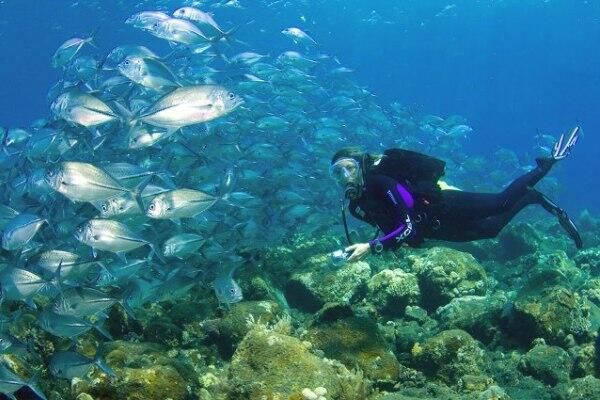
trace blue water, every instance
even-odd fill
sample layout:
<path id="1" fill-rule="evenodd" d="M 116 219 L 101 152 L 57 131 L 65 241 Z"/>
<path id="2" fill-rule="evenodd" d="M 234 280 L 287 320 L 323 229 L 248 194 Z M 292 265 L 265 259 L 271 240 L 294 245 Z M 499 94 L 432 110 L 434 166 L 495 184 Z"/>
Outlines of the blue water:
<path id="1" fill-rule="evenodd" d="M 279 2 L 276 7 L 266 7 L 262 2 L 241 0 L 242 10 L 218 9 L 219 21 L 255 22 L 239 31 L 240 38 L 253 44 L 252 50 L 274 55 L 293 46 L 278 31 L 289 26 L 299 26 L 311 32 L 320 44 L 322 52 L 338 57 L 343 64 L 355 70 L 355 80 L 378 96 L 383 106 L 395 101 L 413 105 L 427 113 L 444 115 L 457 114 L 465 116 L 475 131 L 464 150 L 470 154 L 489 154 L 499 147 L 509 147 L 524 159 L 533 158 L 534 135 L 539 132 L 557 135 L 580 123 L 586 134 L 574 157 L 557 171 L 563 186 L 561 203 L 575 213 L 585 208 L 599 212 L 596 170 L 600 169 L 600 116 L 598 112 L 600 101 L 600 2 L 579 0 L 433 1 L 343 1 Z M 148 36 L 122 24 L 128 15 L 143 9 L 175 8 L 183 2 L 83 1 L 40 1 L 0 0 L 0 78 L 0 126 L 25 126 L 35 119 L 49 114 L 46 92 L 60 76 L 50 65 L 50 59 L 56 48 L 69 37 L 88 34 L 95 26 L 100 26 L 98 43 L 103 52 L 121 43 L 148 42 Z M 152 49 L 167 52 L 167 46 L 154 39 Z M 372 18 L 374 11 L 381 19 Z"/>

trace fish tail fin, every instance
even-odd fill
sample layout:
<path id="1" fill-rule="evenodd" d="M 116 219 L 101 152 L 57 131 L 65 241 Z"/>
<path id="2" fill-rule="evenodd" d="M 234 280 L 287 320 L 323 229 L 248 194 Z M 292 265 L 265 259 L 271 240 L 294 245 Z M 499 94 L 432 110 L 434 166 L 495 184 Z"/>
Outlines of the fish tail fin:
<path id="1" fill-rule="evenodd" d="M 40 374 L 38 370 L 31 378 L 27 380 L 26 385 L 38 398 L 45 400 L 46 398 L 44 394 L 38 386 L 37 382 L 38 382 Z M 12 397 L 16 400 L 14 396 Z"/>
<path id="2" fill-rule="evenodd" d="M 93 323 L 93 328 L 97 330 L 98 332 L 111 341 L 113 341 L 114 340 L 110 333 L 102 326 L 103 321 L 99 321 L 94 324 Z"/>
<path id="3" fill-rule="evenodd" d="M 130 291 L 128 291 L 123 294 L 123 298 L 121 299 L 119 303 L 129 318 L 134 319 L 132 320 L 137 320 L 135 313 L 131 307 L 131 306 L 128 301 L 128 297 L 130 293 Z"/>
<path id="4" fill-rule="evenodd" d="M 151 261 L 154 256 L 158 259 L 161 263 L 166 265 L 167 263 L 163 256 L 156 250 L 156 246 L 154 244 L 150 243 L 148 243 L 148 247 L 149 246 L 151 250 L 148 257 L 149 262 Z"/>
<path id="5" fill-rule="evenodd" d="M 97 35 L 101 27 L 98 25 L 90 34 L 87 39 L 89 44 L 97 48 L 98 46 L 96 42 Z"/>
<path id="6" fill-rule="evenodd" d="M 101 344 L 97 351 L 97 353 L 94 359 L 94 364 L 103 372 L 108 376 L 113 379 L 117 377 L 114 371 L 108 365 L 104 360 L 103 357 L 104 350 L 102 345 Z"/>
<path id="7" fill-rule="evenodd" d="M 245 46 L 249 46 L 249 44 L 238 39 L 234 39 L 233 36 L 242 26 L 251 24 L 255 21 L 252 20 L 244 24 L 237 25 L 230 29 L 226 31 L 220 31 L 220 34 L 214 37 L 209 40 L 213 43 L 217 43 L 223 40 L 225 42 L 230 45 L 234 43 L 241 44 Z"/>
<path id="8" fill-rule="evenodd" d="M 135 115 L 124 105 L 117 101 L 113 101 L 112 103 L 114 106 L 116 113 L 119 117 L 123 124 L 129 126 L 135 126 L 138 121 Z"/>
<path id="9" fill-rule="evenodd" d="M 152 178 L 152 175 L 150 175 L 145 178 L 133 189 L 129 192 L 131 196 L 136 202 L 142 213 L 143 215 L 145 212 L 145 206 L 142 199 L 142 195 L 143 191 L 150 182 Z"/>
<path id="10" fill-rule="evenodd" d="M 100 29 L 100 26 L 97 26 L 90 34 L 86 40 L 87 43 L 93 47 L 98 48 L 99 48 L 95 40 Z"/>

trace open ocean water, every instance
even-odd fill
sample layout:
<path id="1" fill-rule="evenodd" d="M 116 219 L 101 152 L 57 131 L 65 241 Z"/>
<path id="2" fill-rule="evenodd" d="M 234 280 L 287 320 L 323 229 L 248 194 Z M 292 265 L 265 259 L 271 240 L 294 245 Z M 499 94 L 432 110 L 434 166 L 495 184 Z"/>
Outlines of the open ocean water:
<path id="1" fill-rule="evenodd" d="M 600 399 L 600 208 L 597 172 L 600 168 L 600 1 L 587 0 L 370 0 L 42 1 L 0 0 L 0 229 L 3 238 L 0 253 L 0 398 L 95 399 L 292 399 L 296 400 L 519 399 Z M 444 182 L 467 192 L 497 192 L 535 166 L 535 157 L 548 157 L 557 139 L 581 127 L 576 147 L 536 187 L 564 209 L 579 231 L 584 248 L 576 248 L 562 220 L 538 207 L 530 207 L 493 238 L 465 243 L 430 241 L 390 249 L 355 262 L 334 262 L 330 253 L 347 246 L 339 205 L 342 195 L 330 172 L 331 157 L 343 146 L 358 146 L 374 154 L 395 146 L 429 154 L 446 161 Z M 364 243 L 374 238 L 375 229 L 349 216 L 350 237 Z M 409 239 L 415 236 L 408 219 L 402 228 Z M 379 253 L 376 239 L 364 250 Z"/>

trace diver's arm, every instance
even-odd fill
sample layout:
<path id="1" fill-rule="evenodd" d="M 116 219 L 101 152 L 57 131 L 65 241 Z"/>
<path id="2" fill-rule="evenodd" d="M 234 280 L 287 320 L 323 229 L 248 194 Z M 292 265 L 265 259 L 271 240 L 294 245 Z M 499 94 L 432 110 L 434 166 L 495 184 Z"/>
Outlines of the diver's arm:
<path id="1" fill-rule="evenodd" d="M 414 206 L 414 201 L 412 197 L 404 187 L 393 179 L 386 177 L 378 177 L 377 182 L 377 189 L 381 196 L 385 196 L 385 200 L 392 211 L 391 215 L 396 222 L 396 228 L 392 231 L 376 239 L 369 242 L 370 249 L 374 253 L 379 253 L 385 250 L 395 249 L 401 245 L 406 239 L 415 234 L 415 227 L 411 217 L 410 209 Z"/>

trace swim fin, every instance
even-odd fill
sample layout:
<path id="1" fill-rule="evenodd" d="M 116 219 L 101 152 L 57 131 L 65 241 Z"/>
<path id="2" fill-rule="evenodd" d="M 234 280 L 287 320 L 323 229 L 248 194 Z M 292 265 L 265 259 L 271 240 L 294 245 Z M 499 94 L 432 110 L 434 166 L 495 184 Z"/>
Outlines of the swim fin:
<path id="1" fill-rule="evenodd" d="M 561 226 L 569 235 L 574 242 L 577 248 L 580 249 L 583 247 L 583 243 L 581 237 L 577 228 L 566 212 L 542 193 L 534 189 L 530 188 L 530 191 L 534 193 L 537 197 L 537 203 L 541 205 L 545 210 L 554 215 L 558 217 L 558 221 Z"/>
<path id="2" fill-rule="evenodd" d="M 577 142 L 580 136 L 581 132 L 581 128 L 577 126 L 571 132 L 568 138 L 565 141 L 565 136 L 563 133 L 553 147 L 551 157 L 536 158 L 536 162 L 539 168 L 548 171 L 556 162 L 565 158 L 570 154 L 573 148 Z"/>

